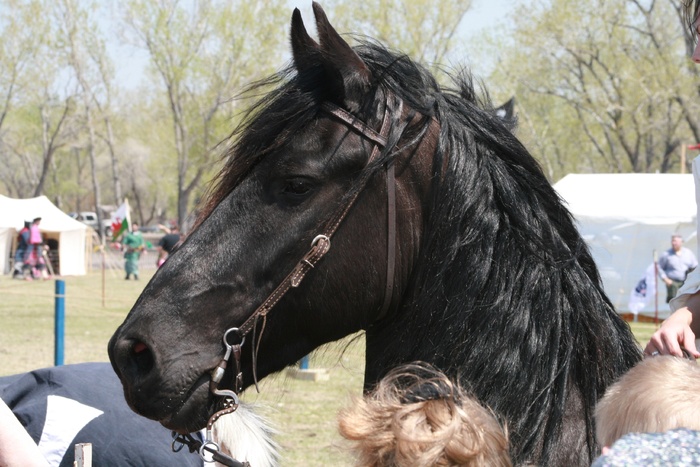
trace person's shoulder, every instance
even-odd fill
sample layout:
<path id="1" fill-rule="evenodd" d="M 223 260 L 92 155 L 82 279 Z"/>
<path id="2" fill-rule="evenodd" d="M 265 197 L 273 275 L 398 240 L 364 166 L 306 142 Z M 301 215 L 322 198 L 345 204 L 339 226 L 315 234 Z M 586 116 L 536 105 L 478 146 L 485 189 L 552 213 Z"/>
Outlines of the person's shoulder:
<path id="1" fill-rule="evenodd" d="M 679 428 L 664 432 L 646 433 L 627 433 L 613 443 L 608 452 L 595 460 L 591 467 L 610 467 L 626 465 L 700 465 L 700 431 L 683 428 Z"/>

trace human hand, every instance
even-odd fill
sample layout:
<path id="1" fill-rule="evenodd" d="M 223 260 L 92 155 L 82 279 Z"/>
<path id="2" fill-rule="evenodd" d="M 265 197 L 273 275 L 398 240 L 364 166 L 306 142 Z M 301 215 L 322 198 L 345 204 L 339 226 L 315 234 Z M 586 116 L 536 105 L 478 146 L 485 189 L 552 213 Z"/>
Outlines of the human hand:
<path id="1" fill-rule="evenodd" d="M 672 314 L 652 336 L 644 351 L 644 356 L 669 355 L 683 357 L 682 347 L 689 351 L 692 356 L 696 358 L 700 358 L 700 352 L 696 349 L 695 336 L 690 327 L 692 316 L 688 309 L 684 307 Z"/>

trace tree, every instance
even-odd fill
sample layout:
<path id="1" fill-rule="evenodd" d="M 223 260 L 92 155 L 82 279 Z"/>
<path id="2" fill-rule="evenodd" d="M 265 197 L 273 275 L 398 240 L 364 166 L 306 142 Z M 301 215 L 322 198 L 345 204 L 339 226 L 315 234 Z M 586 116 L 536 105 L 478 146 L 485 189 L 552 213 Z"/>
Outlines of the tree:
<path id="1" fill-rule="evenodd" d="M 124 10 L 124 19 L 135 43 L 147 51 L 154 71 L 158 78 L 168 106 L 171 120 L 174 148 L 177 160 L 178 222 L 182 223 L 187 215 L 192 194 L 201 187 L 202 179 L 212 167 L 215 146 L 231 129 L 223 127 L 222 115 L 231 116 L 237 103 L 231 99 L 238 89 L 255 77 L 262 77 L 279 63 L 286 37 L 271 31 L 283 21 L 284 2 L 280 0 L 268 0 L 257 2 L 209 0 L 184 4 L 175 0 L 169 0 L 156 3 L 146 0 L 131 0 Z"/>
<path id="2" fill-rule="evenodd" d="M 471 8 L 472 0 L 446 0 L 438 2 L 422 0 L 369 0 L 362 2 L 362 7 L 358 8 L 358 2 L 343 0 L 333 0 L 327 5 L 328 11 L 333 17 L 333 23 L 338 30 L 371 37 L 376 39 L 388 46 L 406 53 L 409 57 L 434 69 L 444 66 L 450 57 L 461 51 L 456 42 L 458 27 L 464 16 Z"/>
<path id="3" fill-rule="evenodd" d="M 44 6 L 41 1 L 22 2 L 13 0 L 4 0 L 0 6 L 0 26 L 3 39 L 0 43 L 0 151 L 3 169 L 0 173 L 0 180 L 14 196 L 26 197 L 41 194 L 55 151 L 62 144 L 60 134 L 70 113 L 70 98 L 59 98 L 52 87 L 53 79 L 59 68 L 47 60 L 51 33 L 50 24 L 42 13 Z M 41 160 L 37 159 L 36 154 L 41 154 Z M 36 145 L 40 141 L 40 150 Z M 28 131 L 33 135 L 29 138 Z"/>
<path id="4" fill-rule="evenodd" d="M 97 225 L 102 226 L 102 215 L 100 207 L 102 203 L 102 196 L 101 185 L 98 179 L 97 158 L 96 113 L 103 109 L 98 94 L 103 83 L 101 79 L 103 75 L 95 72 L 95 64 L 104 63 L 105 48 L 96 31 L 94 23 L 90 24 L 91 20 L 88 9 L 82 9 L 75 0 L 62 0 L 54 4 L 59 32 L 59 38 L 64 44 L 63 50 L 66 54 L 66 61 L 72 70 L 80 88 L 79 97 L 82 103 L 82 109 L 87 135 L 87 151 L 90 162 L 90 170 L 97 217 Z M 99 57 L 93 62 L 93 57 Z M 103 232 L 99 232 L 103 239 Z"/>
<path id="5" fill-rule="evenodd" d="M 491 79 L 509 94 L 516 90 L 524 137 L 537 155 L 542 158 L 551 178 L 555 179 L 569 172 L 641 172 L 678 170 L 680 146 L 687 138 L 691 111 L 687 96 L 694 88 L 678 72 L 687 68 L 686 46 L 677 12 L 673 7 L 679 0 L 598 0 L 591 2 L 570 2 L 562 0 L 535 0 L 517 10 L 512 19 L 515 45 L 504 45 L 503 41 L 493 41 L 506 51 Z"/>

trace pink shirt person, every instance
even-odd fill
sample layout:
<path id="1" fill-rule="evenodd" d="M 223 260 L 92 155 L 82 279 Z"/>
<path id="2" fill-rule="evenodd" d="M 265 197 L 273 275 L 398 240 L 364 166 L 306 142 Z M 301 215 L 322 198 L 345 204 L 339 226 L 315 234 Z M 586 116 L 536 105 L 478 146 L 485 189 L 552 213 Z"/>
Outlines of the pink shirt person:
<path id="1" fill-rule="evenodd" d="M 30 228 L 30 235 L 29 244 L 39 244 L 44 243 L 39 229 L 39 224 L 42 218 L 35 218 Z"/>

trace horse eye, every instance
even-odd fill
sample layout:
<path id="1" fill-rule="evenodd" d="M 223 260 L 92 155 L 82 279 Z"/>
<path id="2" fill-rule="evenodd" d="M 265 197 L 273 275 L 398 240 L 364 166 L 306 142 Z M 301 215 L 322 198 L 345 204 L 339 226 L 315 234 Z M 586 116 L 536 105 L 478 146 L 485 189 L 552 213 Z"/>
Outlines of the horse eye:
<path id="1" fill-rule="evenodd" d="M 311 184 L 305 180 L 297 179 L 287 180 L 283 190 L 285 194 L 299 195 L 303 195 L 308 193 L 311 189 Z"/>

